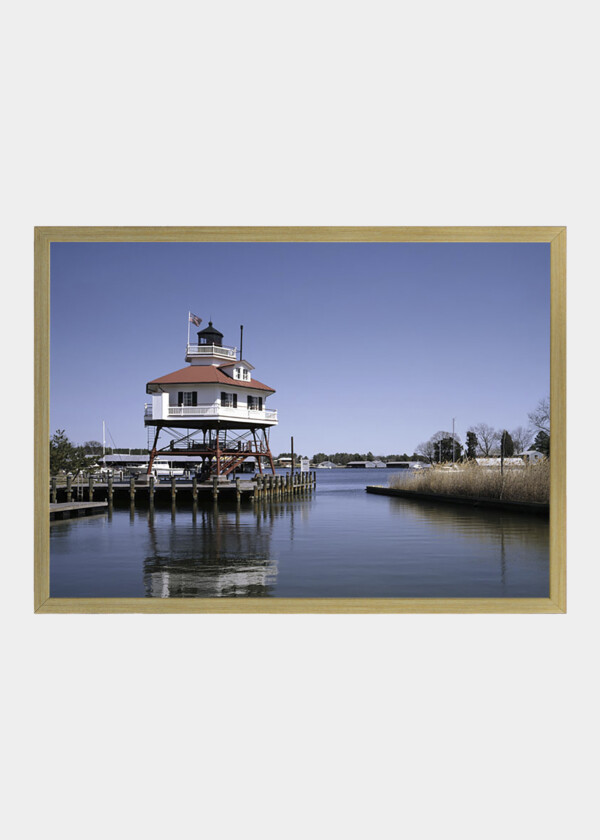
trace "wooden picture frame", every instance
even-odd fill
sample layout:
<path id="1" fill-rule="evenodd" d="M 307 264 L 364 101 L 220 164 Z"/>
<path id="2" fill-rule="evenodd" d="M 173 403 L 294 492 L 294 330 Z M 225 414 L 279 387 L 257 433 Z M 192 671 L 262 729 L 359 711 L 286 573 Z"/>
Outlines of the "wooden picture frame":
<path id="1" fill-rule="evenodd" d="M 566 227 L 36 227 L 34 235 L 35 364 L 34 481 L 35 530 L 34 547 L 34 610 L 39 613 L 564 613 L 566 609 Z M 495 243 L 535 242 L 550 244 L 551 290 L 550 394 L 552 437 L 550 519 L 550 593 L 548 598 L 158 598 L 50 598 L 49 515 L 49 417 L 50 245 L 56 242 L 344 242 Z"/>

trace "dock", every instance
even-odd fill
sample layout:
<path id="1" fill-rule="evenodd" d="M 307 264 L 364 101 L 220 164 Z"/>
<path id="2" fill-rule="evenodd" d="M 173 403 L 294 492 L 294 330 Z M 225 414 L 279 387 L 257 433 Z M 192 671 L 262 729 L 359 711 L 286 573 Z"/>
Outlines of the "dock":
<path id="1" fill-rule="evenodd" d="M 108 501 L 88 502 L 78 502 L 50 503 L 50 521 L 60 518 L 62 519 L 84 515 L 89 515 L 95 513 L 103 513 L 108 511 Z"/>
<path id="2" fill-rule="evenodd" d="M 245 480 L 238 477 L 232 480 L 216 476 L 200 483 L 196 478 L 184 480 L 173 478 L 163 481 L 156 481 L 153 476 L 132 477 L 128 480 L 98 482 L 92 476 L 88 477 L 85 484 L 73 483 L 67 478 L 66 485 L 58 485 L 56 478 L 52 478 L 50 484 L 50 495 L 51 507 L 67 509 L 67 505 L 99 504 L 104 505 L 127 501 L 131 503 L 141 498 L 152 504 L 169 500 L 174 504 L 177 499 L 195 502 L 202 498 L 209 498 L 216 502 L 221 496 L 239 501 L 243 499 L 264 500 L 288 499 L 312 493 L 316 486 L 316 473 L 311 471 L 289 475 L 261 475 Z"/>

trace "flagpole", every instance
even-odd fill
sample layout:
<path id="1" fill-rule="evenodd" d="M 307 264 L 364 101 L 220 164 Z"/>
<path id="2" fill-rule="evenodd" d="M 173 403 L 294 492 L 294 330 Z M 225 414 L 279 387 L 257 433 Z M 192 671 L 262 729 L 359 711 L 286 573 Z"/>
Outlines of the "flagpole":
<path id="1" fill-rule="evenodd" d="M 190 317 L 191 313 L 189 310 L 188 313 L 187 334 L 187 342 L 186 351 L 189 346 L 190 340 Z"/>

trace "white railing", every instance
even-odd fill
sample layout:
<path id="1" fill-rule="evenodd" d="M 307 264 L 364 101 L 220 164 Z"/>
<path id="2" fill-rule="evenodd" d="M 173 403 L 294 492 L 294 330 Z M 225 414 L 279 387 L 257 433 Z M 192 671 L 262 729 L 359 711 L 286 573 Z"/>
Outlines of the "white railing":
<path id="1" fill-rule="evenodd" d="M 227 347 L 215 345 L 200 345 L 188 344 L 186 355 L 189 356 L 195 356 L 212 355 L 228 359 L 236 359 L 237 355 L 237 348 L 233 347 Z"/>
<path id="2" fill-rule="evenodd" d="M 214 414 L 214 407 L 211 405 L 206 407 L 199 405 L 169 405 L 169 417 L 194 417 L 201 416 L 204 414 Z"/>
<path id="3" fill-rule="evenodd" d="M 271 409 L 253 409 L 226 407 L 216 403 L 215 404 L 191 406 L 168 406 L 168 417 L 227 417 L 245 419 L 261 419 L 277 421 L 277 410 Z"/>

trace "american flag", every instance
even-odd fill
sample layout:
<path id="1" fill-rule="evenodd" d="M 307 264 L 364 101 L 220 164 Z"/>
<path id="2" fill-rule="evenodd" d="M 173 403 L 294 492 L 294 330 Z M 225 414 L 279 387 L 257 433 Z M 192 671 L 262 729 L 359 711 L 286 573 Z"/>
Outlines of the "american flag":
<path id="1" fill-rule="evenodd" d="M 189 321 L 195 325 L 196 326 L 200 326 L 202 319 L 200 318 L 196 315 L 190 312 L 189 315 Z"/>

